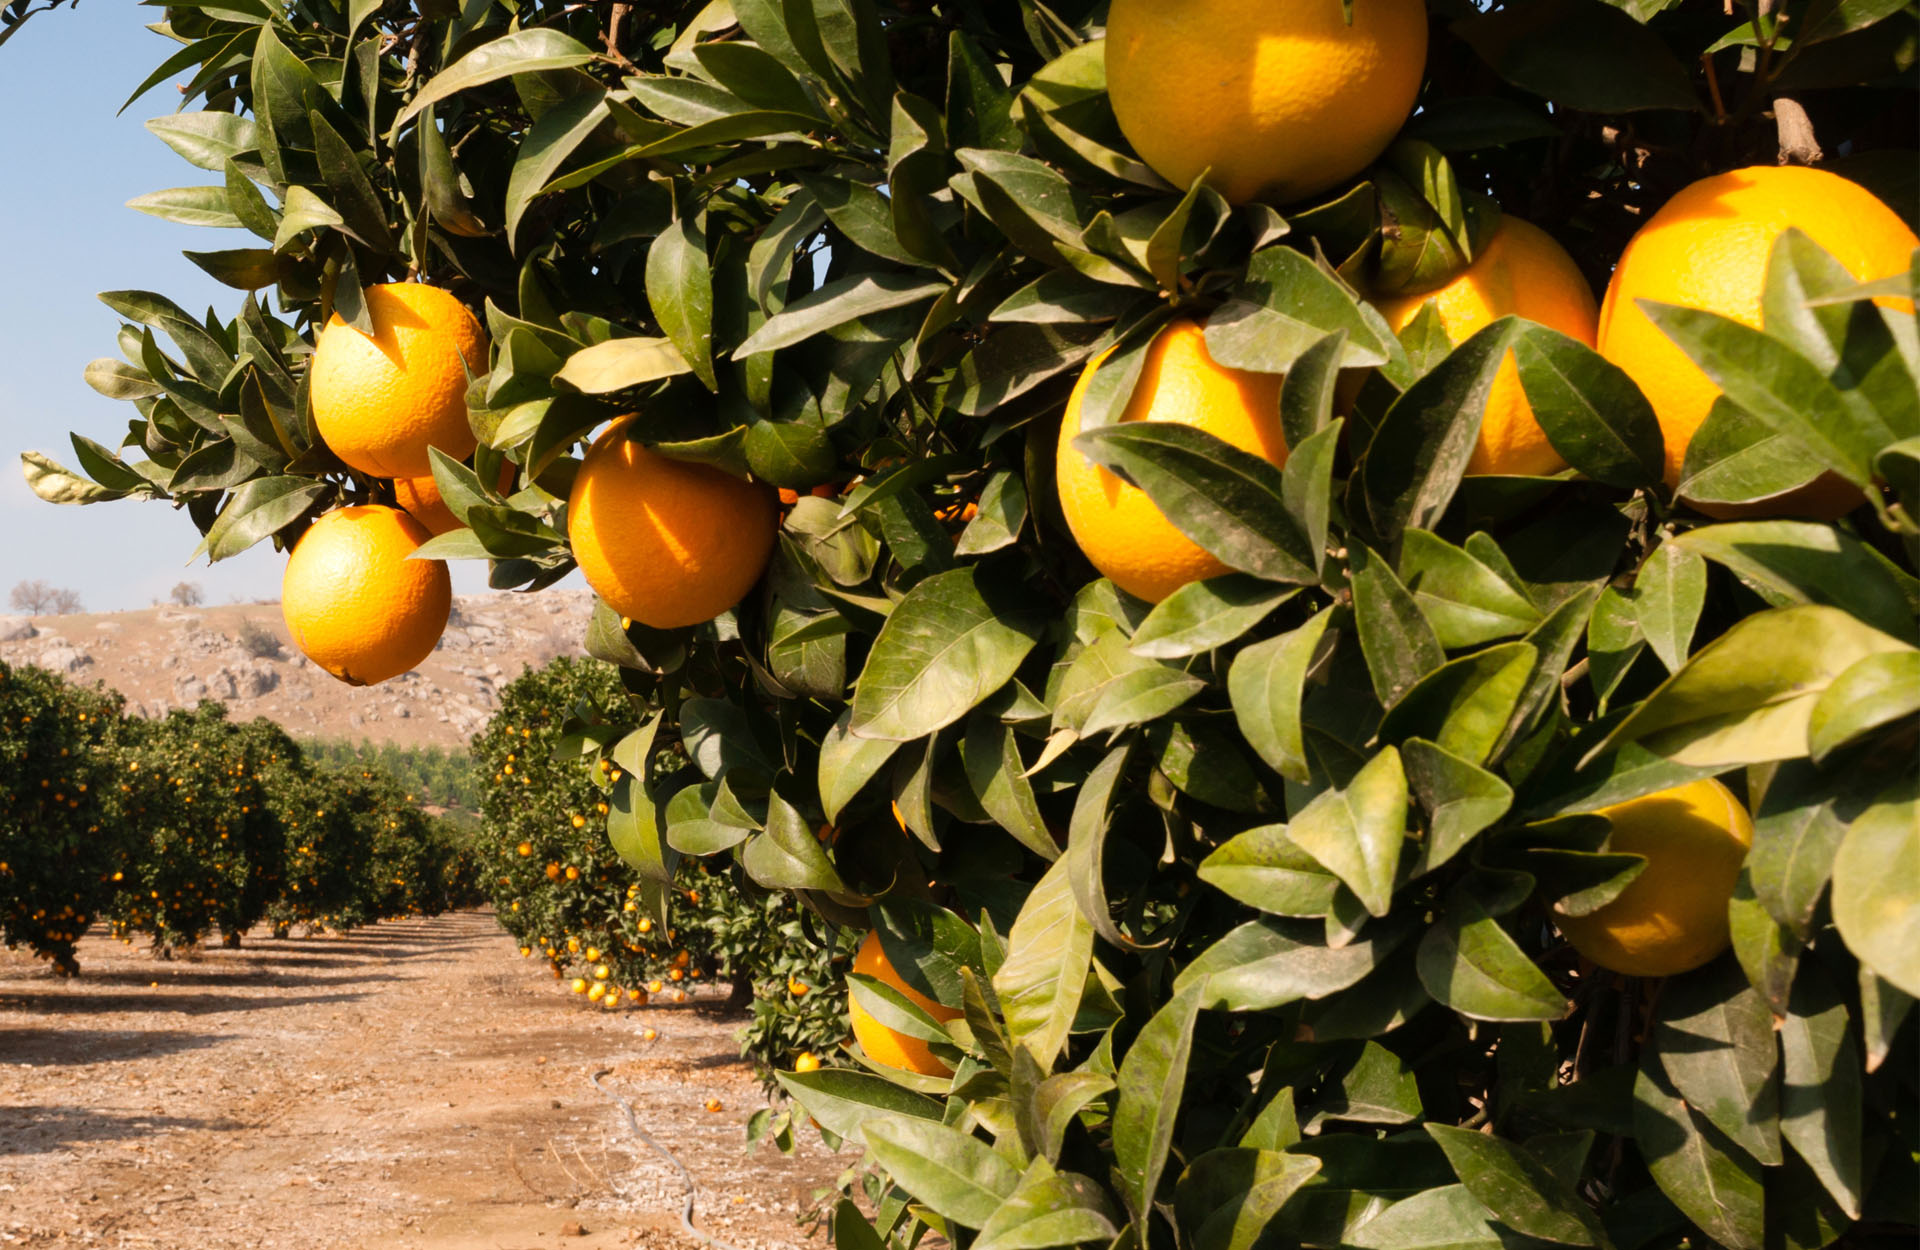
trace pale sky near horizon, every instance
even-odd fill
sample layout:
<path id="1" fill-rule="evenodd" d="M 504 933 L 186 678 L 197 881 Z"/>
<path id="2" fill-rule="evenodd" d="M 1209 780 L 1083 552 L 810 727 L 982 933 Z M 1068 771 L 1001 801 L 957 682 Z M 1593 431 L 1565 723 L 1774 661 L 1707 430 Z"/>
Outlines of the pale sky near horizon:
<path id="1" fill-rule="evenodd" d="M 164 82 L 115 117 L 130 92 L 178 46 L 144 28 L 161 13 L 125 0 L 83 0 L 78 8 L 37 15 L 0 50 L 0 462 L 0 613 L 6 613 L 4 592 L 19 582 L 35 579 L 79 591 L 89 612 L 146 607 L 182 580 L 201 583 L 208 603 L 278 598 L 283 556 L 266 543 L 219 565 L 186 565 L 200 538 L 189 518 L 158 502 L 121 501 L 79 508 L 48 505 L 31 494 L 21 477 L 18 452 L 37 449 L 74 468 L 69 429 L 116 447 L 135 413 L 131 405 L 97 395 L 81 378 L 90 359 L 118 355 L 114 339 L 120 319 L 94 296 L 102 290 L 143 289 L 163 293 L 198 315 L 212 305 L 224 318 L 235 315 L 245 295 L 215 283 L 179 253 L 253 245 L 246 233 L 175 225 L 125 208 L 126 200 L 152 190 L 216 182 L 215 176 L 186 163 L 146 130 L 144 120 L 176 108 L 180 93 Z M 458 593 L 486 591 L 483 563 L 452 564 Z"/>

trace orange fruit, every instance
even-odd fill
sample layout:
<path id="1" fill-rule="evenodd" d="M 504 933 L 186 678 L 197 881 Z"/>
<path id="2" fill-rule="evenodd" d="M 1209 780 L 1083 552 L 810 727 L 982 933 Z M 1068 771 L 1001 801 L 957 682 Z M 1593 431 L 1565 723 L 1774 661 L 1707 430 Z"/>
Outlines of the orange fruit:
<path id="1" fill-rule="evenodd" d="M 849 1018 L 856 1039 L 869 1057 L 879 1063 L 927 1075 L 945 1076 L 951 1069 L 932 1053 L 926 1041 L 890 1029 L 875 1018 L 850 993 L 848 1005 Z M 944 1022 L 958 1017 L 962 1012 L 944 1006 L 909 987 L 886 958 L 876 931 L 871 930 L 854 956 L 852 972 L 874 977 L 902 994 L 936 1020 Z"/>
<path id="2" fill-rule="evenodd" d="M 376 285 L 365 292 L 374 334 L 370 338 L 334 315 L 318 336 L 310 373 L 310 410 L 321 438 L 347 465 L 373 476 L 394 478 L 430 476 L 429 445 L 459 460 L 470 456 L 478 443 L 468 423 L 466 396 L 469 374 L 488 370 L 486 336 L 466 306 L 445 290 L 417 283 Z"/>
<path id="3" fill-rule="evenodd" d="M 1421 0 L 1367 0 L 1353 5 L 1350 24 L 1340 0 L 1113 0 L 1106 25 L 1105 58 L 1108 92 L 1121 129 L 1145 163 L 1183 191 L 1206 169 L 1209 183 L 1235 204 L 1260 197 L 1285 204 L 1333 187 L 1363 171 L 1390 143 L 1410 113 L 1422 82 L 1427 46 L 1427 14 Z"/>
<path id="4" fill-rule="evenodd" d="M 778 522 L 773 491 L 706 465 L 668 459 L 626 438 L 627 419 L 615 423 L 592 444 L 578 472 L 569 500 L 569 539 L 587 583 L 615 612 L 654 628 L 667 629 L 703 623 L 738 603 L 759 579 L 772 553 Z"/>
<path id="5" fill-rule="evenodd" d="M 1154 603 L 1190 582 L 1232 571 L 1180 532 L 1143 491 L 1086 458 L 1070 444 L 1079 431 L 1082 400 L 1103 355 L 1086 368 L 1068 401 L 1057 446 L 1056 483 L 1061 507 L 1073 536 L 1090 563 L 1123 590 Z M 1193 426 L 1278 466 L 1288 455 L 1277 412 L 1281 376 L 1233 369 L 1216 364 L 1206 349 L 1203 327 L 1189 319 L 1169 323 L 1148 348 L 1136 387 L 1120 420 L 1170 422 Z"/>
<path id="6" fill-rule="evenodd" d="M 1548 233 L 1523 220 L 1504 215 L 1490 240 L 1471 264 L 1444 286 L 1424 293 L 1374 301 L 1396 333 L 1411 323 L 1425 304 L 1433 302 L 1443 328 L 1456 345 L 1500 317 L 1512 314 L 1543 324 L 1592 347 L 1599 313 L 1592 290 L 1570 255 Z M 1468 474 L 1550 475 L 1567 467 L 1541 430 L 1521 386 L 1515 357 L 1509 351 L 1500 365 L 1490 392 L 1478 441 L 1467 469 Z"/>
<path id="7" fill-rule="evenodd" d="M 1632 377 L 1652 404 L 1666 438 L 1667 484 L 1677 485 L 1688 444 L 1721 391 L 1636 305 L 1640 299 L 1707 310 L 1757 328 L 1761 325 L 1766 266 L 1775 241 L 1790 226 L 1800 228 L 1855 277 L 1865 282 L 1905 272 L 1919 239 L 1890 208 L 1861 186 L 1832 172 L 1793 166 L 1736 169 L 1695 182 L 1675 195 L 1633 236 L 1621 257 L 1601 307 L 1597 344 L 1600 352 Z"/>
<path id="8" fill-rule="evenodd" d="M 1725 949 L 1730 940 L 1728 905 L 1754 832 L 1749 814 L 1728 789 L 1716 780 L 1704 779 L 1600 809 L 1613 825 L 1608 850 L 1646 856 L 1648 866 L 1614 900 L 1587 915 L 1554 917 L 1563 934 L 1582 955 L 1610 971 L 1639 976 L 1667 976 L 1700 967 Z"/>
<path id="9" fill-rule="evenodd" d="M 436 481 L 430 472 L 424 476 L 394 478 L 393 486 L 397 503 L 436 536 L 462 528 L 462 524 L 444 501 Z M 517 467 L 509 461 L 502 464 L 498 489 L 503 496 L 511 493 Z"/>
<path id="10" fill-rule="evenodd" d="M 429 536 L 421 524 L 397 509 L 378 504 L 339 508 L 319 518 L 297 542 L 283 574 L 282 609 L 293 641 L 311 661 L 353 686 L 378 683 L 412 669 L 434 651 L 451 611 L 451 581 L 445 562 L 407 558 Z"/>
<path id="11" fill-rule="evenodd" d="M 811 1052 L 803 1052 L 795 1058 L 793 1071 L 797 1073 L 806 1073 L 818 1070 L 821 1066 L 818 1057 Z"/>

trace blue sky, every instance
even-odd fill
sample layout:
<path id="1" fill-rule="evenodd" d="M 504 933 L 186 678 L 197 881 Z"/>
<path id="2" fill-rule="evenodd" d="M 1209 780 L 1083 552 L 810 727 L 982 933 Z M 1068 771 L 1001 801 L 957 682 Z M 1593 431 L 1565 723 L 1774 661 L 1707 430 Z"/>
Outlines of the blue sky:
<path id="1" fill-rule="evenodd" d="M 152 190 L 211 182 L 212 176 L 183 162 L 144 128 L 143 121 L 178 105 L 175 85 L 162 83 L 116 118 L 115 112 L 137 84 L 177 46 L 143 28 L 161 12 L 122 0 L 88 0 L 77 8 L 38 15 L 0 50 L 0 453 L 0 515 L 6 538 L 0 549 L 0 594 L 22 580 L 38 579 L 79 591 L 89 612 L 145 607 L 181 580 L 201 582 L 209 602 L 278 597 L 283 557 L 266 544 L 215 566 L 185 564 L 200 539 L 190 520 L 161 503 L 125 501 L 78 508 L 43 504 L 24 486 L 17 458 L 20 450 L 36 449 L 72 466 L 69 429 L 114 447 L 125 434 L 132 406 L 99 396 L 82 382 L 83 367 L 94 358 L 114 355 L 118 318 L 94 296 L 112 288 L 163 292 L 192 311 L 233 316 L 244 296 L 209 279 L 179 253 L 243 245 L 240 233 L 173 225 L 123 207 L 128 199 Z M 466 594 L 486 589 L 483 564 L 455 564 L 455 589 Z"/>

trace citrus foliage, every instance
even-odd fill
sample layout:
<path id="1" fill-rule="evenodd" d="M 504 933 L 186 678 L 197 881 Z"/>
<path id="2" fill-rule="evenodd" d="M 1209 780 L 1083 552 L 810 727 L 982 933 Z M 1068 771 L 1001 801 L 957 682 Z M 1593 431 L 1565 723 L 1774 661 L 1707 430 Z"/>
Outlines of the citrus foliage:
<path id="1" fill-rule="evenodd" d="M 148 212 L 252 230 L 264 245 L 194 255 L 247 298 L 235 320 L 197 320 L 156 295 L 115 293 L 125 354 L 89 377 L 140 406 L 125 458 L 77 440 L 82 476 L 29 456 L 29 478 L 48 499 L 178 498 L 218 559 L 269 536 L 285 547 L 318 509 L 389 489 L 345 470 L 312 436 L 299 357 L 332 313 L 366 330 L 367 285 L 414 273 L 484 309 L 493 357 L 467 393 L 477 464 L 433 463 L 458 528 L 422 548 L 430 557 L 491 559 L 495 585 L 538 587 L 565 573 L 579 443 L 626 413 L 634 442 L 794 491 L 766 576 L 715 622 L 657 631 L 602 610 L 589 636 L 640 710 L 582 719 L 571 744 L 604 802 L 608 843 L 638 875 L 632 914 L 666 927 L 681 856 L 711 859 L 839 924 L 877 927 L 888 965 L 946 1021 L 879 977 L 849 976 L 854 1001 L 891 1035 L 918 1040 L 951 1076 L 877 1065 L 781 1076 L 810 1117 L 885 1173 L 876 1226 L 896 1246 L 932 1230 L 977 1249 L 1071 1245 L 1614 1246 L 1812 1247 L 1910 1222 L 1915 1176 L 1912 996 L 1919 990 L 1920 813 L 1914 769 L 1920 425 L 1911 269 L 1858 274 L 1777 221 L 1757 309 L 1646 309 L 1723 395 L 1681 450 L 1626 370 L 1568 333 L 1500 315 L 1455 342 L 1437 306 L 1391 328 L 1376 304 L 1442 287 L 1489 249 L 1505 212 L 1551 232 L 1597 290 L 1635 231 L 1689 182 L 1745 165 L 1816 159 L 1895 198 L 1911 164 L 1915 16 L 1874 0 L 1801 0 L 1733 15 L 1709 0 L 1537 0 L 1435 11 L 1418 111 L 1357 182 L 1278 207 L 1164 181 L 1129 146 L 1107 97 L 1101 4 L 806 0 L 624 6 L 236 2 L 168 10 L 188 108 L 153 129 L 219 182 L 143 198 Z M 1576 958 L 1555 919 L 1595 914 L 1654 869 L 1593 812 L 1714 775 L 1754 814 L 1753 844 L 1727 906 L 1731 952 L 1661 982 L 1621 977 Z M 1136 600 L 1088 569 L 1053 498 L 1054 455 L 1083 456 L 1138 490 L 1227 572 Z M 1186 423 L 1121 420 L 1163 327 L 1199 322 L 1211 361 L 1274 379 L 1287 456 L 1253 457 Z M 1468 474 L 1491 391 L 1508 367 L 1564 471 Z M 1825 474 L 1848 491 L 1836 523 L 1777 517 Z M 543 855 L 614 877 L 542 818 Z M 488 486 L 504 453 L 531 483 L 507 498 Z M 836 1230 L 846 1250 L 875 1243 L 848 1206 Z M 1067 392 L 1104 352 L 1064 433 Z"/>
<path id="2" fill-rule="evenodd" d="M 566 980 L 599 1004 L 628 1005 L 714 979 L 733 982 L 735 1001 L 752 1000 L 753 1019 L 743 1032 L 743 1051 L 766 1072 L 789 1068 L 800 1052 L 826 1053 L 847 1034 L 842 966 L 851 942 L 780 894 L 755 887 L 738 870 L 689 857 L 673 876 L 670 908 L 664 895 L 622 859 L 608 839 L 609 824 L 619 819 L 610 801 L 623 778 L 612 760 L 583 769 L 582 758 L 600 760 L 594 745 L 620 739 L 633 725 L 633 716 L 612 665 L 563 658 L 522 675 L 502 690 L 500 712 L 473 741 L 473 759 L 483 770 L 482 882 L 493 898 L 496 915 L 528 957 L 545 957 L 556 980 Z"/>
<path id="3" fill-rule="evenodd" d="M 23 942 L 68 975 L 78 971 L 73 946 L 95 920 L 106 920 L 117 937 L 146 934 L 162 955 L 201 942 L 217 927 L 230 944 L 265 918 L 283 932 L 294 922 L 344 928 L 391 916 L 436 913 L 474 899 L 471 858 L 398 782 L 370 769 L 350 773 L 306 760 L 297 744 L 266 720 L 234 725 L 215 702 L 152 721 L 123 716 L 118 697 L 75 686 L 41 669 L 0 667 L 0 933 L 10 945 Z"/>

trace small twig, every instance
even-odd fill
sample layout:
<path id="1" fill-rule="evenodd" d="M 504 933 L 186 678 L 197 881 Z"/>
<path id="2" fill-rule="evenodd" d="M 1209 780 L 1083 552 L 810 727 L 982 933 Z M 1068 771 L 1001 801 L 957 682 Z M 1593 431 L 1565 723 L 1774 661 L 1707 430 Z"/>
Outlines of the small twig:
<path id="1" fill-rule="evenodd" d="M 1710 53 L 1700 57 L 1705 71 L 1706 79 L 1714 109 L 1715 122 L 1725 122 L 1727 114 L 1724 100 L 1718 80 L 1713 57 Z"/>
<path id="2" fill-rule="evenodd" d="M 549 1154 L 574 1185 L 583 1191 L 590 1191 L 591 1187 L 582 1182 L 579 1177 L 575 1176 L 562 1159 L 552 1139 L 548 1137 L 546 1144 Z"/>
<path id="3" fill-rule="evenodd" d="M 1774 98 L 1773 107 L 1778 134 L 1778 163 L 1782 165 L 1794 164 L 1810 165 L 1820 162 L 1824 154 L 1815 134 L 1812 122 L 1802 105 L 1790 97 L 1781 95 Z"/>
<path id="4" fill-rule="evenodd" d="M 639 67 L 626 57 L 619 47 L 621 29 L 632 8 L 632 4 L 617 2 L 611 5 L 609 21 L 606 29 L 603 33 L 603 42 L 609 56 L 624 68 L 635 73 L 640 73 Z"/>

